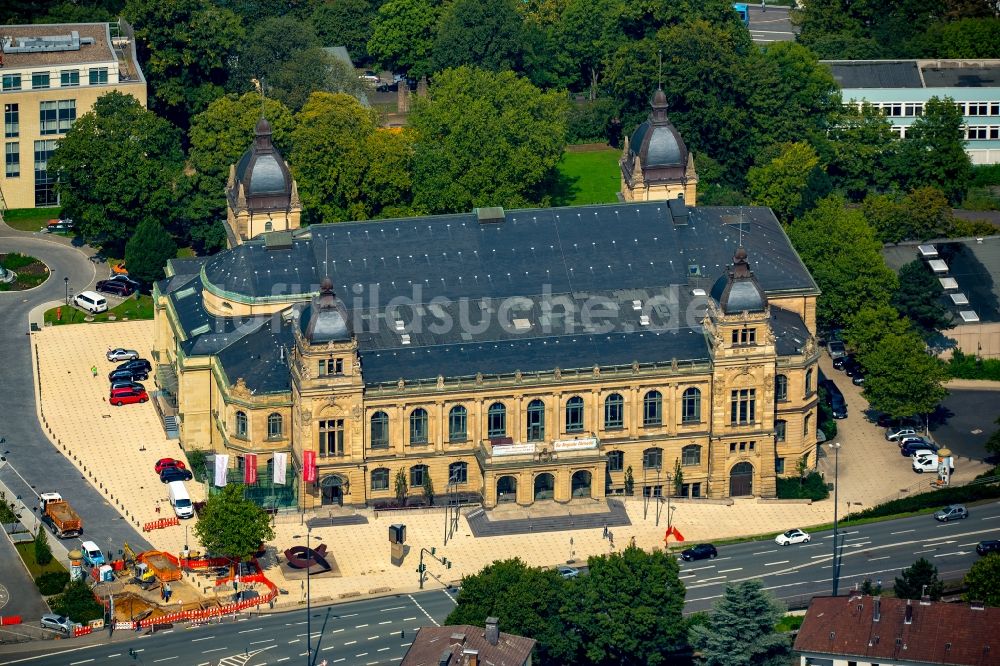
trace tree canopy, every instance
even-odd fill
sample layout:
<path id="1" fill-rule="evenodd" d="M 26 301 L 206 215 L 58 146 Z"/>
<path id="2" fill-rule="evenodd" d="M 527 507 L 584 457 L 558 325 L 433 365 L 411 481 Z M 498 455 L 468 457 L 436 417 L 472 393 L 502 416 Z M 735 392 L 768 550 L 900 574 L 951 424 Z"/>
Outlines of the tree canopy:
<path id="1" fill-rule="evenodd" d="M 227 484 L 219 493 L 210 496 L 200 514 L 194 531 L 202 545 L 209 553 L 245 560 L 258 551 L 261 543 L 275 538 L 270 517 L 262 508 L 252 501 L 244 498 L 244 488 L 242 484 Z"/>
<path id="2" fill-rule="evenodd" d="M 775 627 L 784 615 L 784 607 L 773 599 L 764 589 L 760 581 L 752 580 L 727 584 L 722 599 L 716 602 L 706 624 L 697 624 L 691 627 L 691 643 L 699 652 L 698 662 L 707 666 L 782 666 L 789 663 L 790 647 L 787 635 L 776 632 Z"/>
<path id="3" fill-rule="evenodd" d="M 78 118 L 54 151 L 47 168 L 60 175 L 59 188 L 64 214 L 76 220 L 77 231 L 89 242 L 120 251 L 139 224 L 147 219 L 166 224 L 172 220 L 174 191 L 183 163 L 179 130 L 144 108 L 133 96 L 111 91 L 97 100 L 90 111 Z"/>
<path id="4" fill-rule="evenodd" d="M 967 601 L 980 601 L 990 607 L 1000 607 L 1000 554 L 994 552 L 988 554 L 974 563 L 965 577 L 964 581 L 968 589 L 964 596 Z"/>
<path id="5" fill-rule="evenodd" d="M 432 73 L 431 55 L 435 40 L 437 22 L 442 9 L 440 0 L 388 0 L 379 9 L 372 26 L 372 35 L 368 43 L 368 53 L 380 64 L 395 71 L 404 72 L 415 79 Z"/>
<path id="6" fill-rule="evenodd" d="M 932 412 L 949 393 L 943 385 L 950 377 L 943 362 L 926 351 L 926 344 L 921 336 L 913 330 L 902 334 L 891 332 L 883 336 L 874 350 L 859 359 L 867 371 L 864 394 L 872 408 L 885 413 L 894 418 L 905 418 Z"/>
<path id="7" fill-rule="evenodd" d="M 787 223 L 814 205 L 815 201 L 828 193 L 828 186 L 817 153 L 808 143 L 798 142 L 781 146 L 779 155 L 764 165 L 751 167 L 748 174 L 748 189 L 753 204 L 770 207 L 779 220 Z"/>
<path id="8" fill-rule="evenodd" d="M 939 281 L 919 259 L 902 266 L 899 273 L 899 286 L 892 298 L 892 304 L 902 315 L 907 317 L 927 335 L 952 326 L 947 310 L 940 300 L 944 290 Z"/>
<path id="9" fill-rule="evenodd" d="M 515 0 L 455 0 L 445 6 L 437 27 L 437 32 L 432 51 L 432 64 L 436 71 L 468 65 L 496 72 L 508 70 L 519 71 L 523 70 L 524 52 L 527 42 L 522 19 L 515 6 Z"/>
<path id="10" fill-rule="evenodd" d="M 177 253 L 177 246 L 174 240 L 158 221 L 150 219 L 146 219 L 139 224 L 135 232 L 128 240 L 125 246 L 124 258 L 129 271 L 129 275 L 146 284 L 150 284 L 164 277 L 164 268 L 168 260 L 175 257 Z"/>
<path id="11" fill-rule="evenodd" d="M 895 578 L 894 589 L 895 596 L 902 599 L 909 599 L 918 600 L 925 594 L 935 601 L 940 600 L 943 593 L 943 583 L 939 580 L 937 567 L 922 556 L 909 567 L 901 571 L 901 575 Z"/>
<path id="12" fill-rule="evenodd" d="M 496 73 L 476 68 L 463 67 L 443 72 L 436 76 L 427 99 L 416 98 L 410 121 L 416 137 L 413 176 L 414 205 L 420 210 L 432 213 L 468 211 L 477 206 L 521 207 L 545 202 L 545 185 L 551 177 L 564 149 L 566 102 L 563 96 L 555 92 L 546 93 L 511 72 Z"/>
<path id="13" fill-rule="evenodd" d="M 923 114 L 908 128 L 906 138 L 901 141 L 895 157 L 895 174 L 901 187 L 908 190 L 924 186 L 933 186 L 944 192 L 950 202 L 957 203 L 963 199 L 972 179 L 971 160 L 965 151 L 964 136 L 964 117 L 952 99 L 932 97 L 924 106 Z"/>

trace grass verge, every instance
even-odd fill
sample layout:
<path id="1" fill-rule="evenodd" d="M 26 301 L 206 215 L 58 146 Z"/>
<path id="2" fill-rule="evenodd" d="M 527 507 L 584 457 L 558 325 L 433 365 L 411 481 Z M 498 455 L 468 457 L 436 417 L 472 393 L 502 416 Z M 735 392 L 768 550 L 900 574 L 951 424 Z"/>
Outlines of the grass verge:
<path id="1" fill-rule="evenodd" d="M 11 209 L 3 212 L 3 219 L 6 224 L 12 228 L 23 231 L 38 231 L 47 227 L 48 221 L 52 219 L 59 219 L 61 211 L 59 208 L 38 208 L 34 209 Z"/>
<path id="2" fill-rule="evenodd" d="M 617 194 L 620 189 L 620 177 L 617 162 L 621 152 L 616 149 L 608 149 L 580 152 L 564 152 L 557 168 L 564 184 L 564 191 L 557 196 L 556 205 L 585 205 L 617 202 Z"/>
<path id="3" fill-rule="evenodd" d="M 0 254 L 0 265 L 9 270 L 14 271 L 17 275 L 17 279 L 11 283 L 0 283 L 0 291 L 20 291 L 33 288 L 45 282 L 49 276 L 49 271 L 47 266 L 39 260 L 34 257 L 16 253 Z"/>
<path id="4" fill-rule="evenodd" d="M 108 322 L 110 315 L 114 315 L 117 321 L 127 320 L 147 320 L 153 318 L 153 305 L 151 296 L 145 295 L 140 295 L 135 298 L 130 298 L 108 311 L 94 315 L 94 322 Z M 89 314 L 71 306 L 64 306 L 48 310 L 44 315 L 44 321 L 53 325 L 58 325 L 84 323 L 91 323 L 84 320 Z M 58 313 L 61 318 L 56 318 Z"/>
<path id="5" fill-rule="evenodd" d="M 43 566 L 38 564 L 35 559 L 34 544 L 33 542 L 14 544 L 21 558 L 27 567 L 33 579 L 44 573 L 53 572 L 66 571 L 65 567 L 55 558 L 46 565 Z"/>

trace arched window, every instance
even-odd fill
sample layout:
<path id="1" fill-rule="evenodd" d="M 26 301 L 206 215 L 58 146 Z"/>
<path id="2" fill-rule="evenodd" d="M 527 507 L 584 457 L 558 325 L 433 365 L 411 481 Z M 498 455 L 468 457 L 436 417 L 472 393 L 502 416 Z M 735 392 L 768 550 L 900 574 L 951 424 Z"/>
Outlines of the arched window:
<path id="1" fill-rule="evenodd" d="M 417 408 L 412 411 L 410 415 L 410 445 L 428 443 L 428 415 L 426 410 L 422 408 Z"/>
<path id="2" fill-rule="evenodd" d="M 805 379 L 805 393 L 807 396 L 813 392 L 813 371 L 811 368 L 806 372 Z"/>
<path id="3" fill-rule="evenodd" d="M 389 469 L 385 468 L 377 468 L 372 471 L 371 476 L 371 491 L 384 491 L 389 489 Z"/>
<path id="4" fill-rule="evenodd" d="M 682 423 L 696 423 L 701 421 L 701 412 L 700 408 L 701 400 L 701 393 L 699 389 L 692 387 L 685 390 L 682 395 Z"/>
<path id="5" fill-rule="evenodd" d="M 608 430 L 623 428 L 624 404 L 623 397 L 619 394 L 615 393 L 608 396 L 605 401 L 604 428 Z"/>
<path id="6" fill-rule="evenodd" d="M 816 433 L 811 432 L 811 420 L 812 414 L 810 413 L 805 415 L 803 423 L 803 437 L 806 442 L 810 442 L 815 441 Z"/>
<path id="7" fill-rule="evenodd" d="M 582 398 L 578 396 L 574 396 L 567 401 L 565 410 L 566 414 L 566 432 L 581 432 L 584 428 L 584 402 Z"/>
<path id="8" fill-rule="evenodd" d="M 506 436 L 506 409 L 504 404 L 498 402 L 492 404 L 488 410 L 488 420 L 487 429 L 489 438 L 496 438 Z"/>
<path id="9" fill-rule="evenodd" d="M 643 401 L 643 426 L 658 426 L 662 424 L 662 397 L 659 391 L 651 390 L 645 394 Z"/>
<path id="10" fill-rule="evenodd" d="M 468 482 L 468 464 L 465 462 L 457 462 L 449 464 L 449 484 L 464 484 Z"/>
<path id="11" fill-rule="evenodd" d="M 410 488 L 414 489 L 424 486 L 425 480 L 429 478 L 428 465 L 420 464 L 410 468 Z"/>
<path id="12" fill-rule="evenodd" d="M 788 380 L 787 376 L 778 374 L 775 378 L 775 391 L 776 401 L 783 402 L 788 400 L 787 389 L 788 391 Z"/>
<path id="13" fill-rule="evenodd" d="M 643 453 L 643 468 L 648 470 L 651 469 L 662 469 L 662 456 L 663 452 L 661 448 L 648 448 Z"/>
<path id="14" fill-rule="evenodd" d="M 463 406 L 459 405 L 452 408 L 449 413 L 449 442 L 463 442 L 468 439 L 467 432 L 467 409 Z"/>
<path id="15" fill-rule="evenodd" d="M 248 434 L 248 419 L 246 413 L 242 411 L 237 411 L 235 415 L 235 436 L 242 438 L 247 438 Z"/>
<path id="16" fill-rule="evenodd" d="M 683 466 L 692 466 L 701 464 L 701 446 L 697 445 L 690 445 L 682 448 L 682 454 L 681 461 Z"/>
<path id="17" fill-rule="evenodd" d="M 607 453 L 608 465 L 608 472 L 619 472 L 623 470 L 624 466 L 624 455 L 622 451 L 614 450 Z"/>
<path id="18" fill-rule="evenodd" d="M 775 420 L 775 433 L 777 442 L 784 442 L 786 438 L 786 420 Z"/>
<path id="19" fill-rule="evenodd" d="M 272 413 L 268 415 L 267 424 L 268 439 L 277 439 L 282 437 L 283 433 L 283 423 L 282 416 L 278 413 Z"/>
<path id="20" fill-rule="evenodd" d="M 530 402 L 527 409 L 527 441 L 540 441 L 544 439 L 545 435 L 545 404 L 539 399 L 535 399 Z"/>
<path id="21" fill-rule="evenodd" d="M 264 232 L 268 232 L 272 231 L 273 227 L 273 223 L 269 220 L 265 223 L 264 228 Z"/>
<path id="22" fill-rule="evenodd" d="M 371 448 L 388 448 L 389 444 L 389 419 L 387 414 L 382 411 L 377 411 L 370 418 L 371 432 L 370 444 Z"/>

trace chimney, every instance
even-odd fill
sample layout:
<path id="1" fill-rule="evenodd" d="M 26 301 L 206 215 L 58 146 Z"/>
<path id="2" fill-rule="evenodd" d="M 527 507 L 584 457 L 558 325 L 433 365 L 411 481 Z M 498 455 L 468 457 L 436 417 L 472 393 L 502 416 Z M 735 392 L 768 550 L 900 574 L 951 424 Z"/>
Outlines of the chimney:
<path id="1" fill-rule="evenodd" d="M 498 617 L 487 617 L 485 625 L 485 640 L 491 645 L 496 646 L 499 641 Z"/>
<path id="2" fill-rule="evenodd" d="M 464 662 L 465 666 L 478 666 L 479 662 L 479 652 L 477 649 L 467 648 L 463 652 Z"/>
<path id="3" fill-rule="evenodd" d="M 873 600 L 873 622 L 879 622 L 880 618 L 880 597 L 876 596 Z"/>
<path id="4" fill-rule="evenodd" d="M 913 608 L 909 599 L 907 603 L 905 611 L 905 617 L 904 621 L 906 625 L 912 624 L 913 618 Z"/>

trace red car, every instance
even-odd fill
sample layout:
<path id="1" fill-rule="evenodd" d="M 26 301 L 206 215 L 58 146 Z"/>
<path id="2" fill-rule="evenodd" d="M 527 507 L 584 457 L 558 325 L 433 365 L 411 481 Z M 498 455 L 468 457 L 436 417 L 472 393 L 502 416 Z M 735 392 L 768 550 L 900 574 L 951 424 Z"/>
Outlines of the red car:
<path id="1" fill-rule="evenodd" d="M 156 461 L 154 468 L 157 475 L 161 474 L 165 469 L 172 468 L 185 469 L 185 463 L 180 460 L 169 458 L 164 458 Z"/>
<path id="2" fill-rule="evenodd" d="M 138 403 L 144 403 L 148 401 L 148 393 L 143 389 L 139 389 L 131 388 L 122 388 L 112 389 L 109 401 L 112 405 L 121 406 L 125 404 Z"/>

